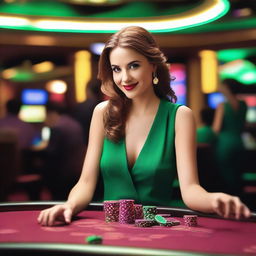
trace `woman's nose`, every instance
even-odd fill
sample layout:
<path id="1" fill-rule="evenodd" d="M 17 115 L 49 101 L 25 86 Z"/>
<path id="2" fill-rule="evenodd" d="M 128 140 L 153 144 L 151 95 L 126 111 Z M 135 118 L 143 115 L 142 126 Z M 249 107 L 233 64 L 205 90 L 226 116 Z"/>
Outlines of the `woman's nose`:
<path id="1" fill-rule="evenodd" d="M 131 79 L 131 77 L 128 71 L 126 70 L 125 69 L 122 73 L 122 82 L 124 82 L 125 83 L 130 81 Z"/>

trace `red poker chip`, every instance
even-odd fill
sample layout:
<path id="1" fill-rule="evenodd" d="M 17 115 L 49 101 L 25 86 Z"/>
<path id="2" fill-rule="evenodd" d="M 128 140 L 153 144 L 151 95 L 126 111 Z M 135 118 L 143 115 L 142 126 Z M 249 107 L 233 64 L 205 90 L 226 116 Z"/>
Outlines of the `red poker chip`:
<path id="1" fill-rule="evenodd" d="M 122 224 L 133 224 L 135 220 L 135 213 L 134 204 L 134 200 L 130 199 L 124 199 L 119 201 L 120 202 L 119 211 L 119 223 Z"/>
<path id="2" fill-rule="evenodd" d="M 190 227 L 193 226 L 197 226 L 197 215 L 184 215 L 183 217 L 184 223 L 185 225 Z"/>

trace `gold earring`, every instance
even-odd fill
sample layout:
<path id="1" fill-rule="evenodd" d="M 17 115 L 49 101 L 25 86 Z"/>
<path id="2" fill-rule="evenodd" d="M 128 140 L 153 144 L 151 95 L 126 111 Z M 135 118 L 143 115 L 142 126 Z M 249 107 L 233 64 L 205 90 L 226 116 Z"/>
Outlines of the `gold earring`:
<path id="1" fill-rule="evenodd" d="M 157 85 L 159 81 L 158 77 L 155 75 L 154 74 L 153 83 L 155 85 Z"/>

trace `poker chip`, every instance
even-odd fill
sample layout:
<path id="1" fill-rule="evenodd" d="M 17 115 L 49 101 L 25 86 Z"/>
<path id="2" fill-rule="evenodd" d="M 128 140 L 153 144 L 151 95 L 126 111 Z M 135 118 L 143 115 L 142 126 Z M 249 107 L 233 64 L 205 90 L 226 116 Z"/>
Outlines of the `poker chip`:
<path id="1" fill-rule="evenodd" d="M 133 199 L 122 199 L 118 201 L 114 200 L 107 200 L 103 203 L 105 215 L 105 221 L 108 222 L 117 222 L 117 221 L 121 224 L 135 224 L 136 227 L 149 227 L 153 226 L 157 224 L 161 226 L 169 227 L 173 226 L 180 225 L 180 221 L 176 219 L 171 217 L 171 214 L 157 214 L 157 206 L 144 206 L 140 204 L 135 204 Z M 197 226 L 197 215 L 184 215 L 184 221 L 186 226 Z M 87 242 L 93 244 L 101 243 L 102 238 L 97 236 L 91 236 L 87 238 Z"/>
<path id="2" fill-rule="evenodd" d="M 166 220 L 172 222 L 172 225 L 175 226 L 180 225 L 180 221 L 176 219 L 172 218 L 170 220 Z"/>
<path id="3" fill-rule="evenodd" d="M 161 215 L 156 215 L 155 217 L 155 221 L 161 226 L 169 227 L 173 226 L 180 225 L 180 221 L 177 220 L 173 218 L 168 217 L 164 217 Z"/>
<path id="4" fill-rule="evenodd" d="M 123 200 L 119 200 L 119 223 L 122 224 L 133 224 L 135 221 L 135 213 L 134 204 L 134 200 L 130 199 L 121 199 Z"/>
<path id="5" fill-rule="evenodd" d="M 104 201 L 103 204 L 105 215 L 105 221 L 108 222 L 118 222 L 119 220 L 119 208 L 120 204 L 119 201 Z"/>
<path id="6" fill-rule="evenodd" d="M 165 225 L 167 222 L 166 218 L 160 215 L 155 215 L 154 220 L 155 218 L 155 221 L 159 224 Z"/>
<path id="7" fill-rule="evenodd" d="M 169 224 L 171 226 L 175 226 L 180 225 L 180 221 L 174 218 L 172 218 L 168 217 L 167 219 L 166 217 L 167 223 L 165 224 Z"/>
<path id="8" fill-rule="evenodd" d="M 143 206 L 140 204 L 136 204 L 134 205 L 135 215 L 135 220 L 138 219 L 143 219 L 144 217 L 143 210 Z"/>
<path id="9" fill-rule="evenodd" d="M 193 227 L 191 226 L 197 226 L 197 215 L 184 215 L 183 218 L 185 226 Z"/>
<path id="10" fill-rule="evenodd" d="M 155 220 L 155 215 L 157 215 L 157 207 L 155 206 L 143 206 L 143 209 L 144 219 L 151 220 Z"/>
<path id="11" fill-rule="evenodd" d="M 89 244 L 102 244 L 103 239 L 102 238 L 101 236 L 93 235 L 94 236 L 89 236 L 86 238 L 86 242 Z"/>
<path id="12" fill-rule="evenodd" d="M 151 226 L 155 225 L 155 221 L 153 220 L 140 219 L 136 219 L 135 222 L 135 226 L 138 227 L 151 227 Z"/>

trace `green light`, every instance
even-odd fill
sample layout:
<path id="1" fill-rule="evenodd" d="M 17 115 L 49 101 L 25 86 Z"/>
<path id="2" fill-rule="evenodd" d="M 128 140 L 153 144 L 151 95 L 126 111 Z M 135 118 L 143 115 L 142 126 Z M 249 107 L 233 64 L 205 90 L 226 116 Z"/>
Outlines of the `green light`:
<path id="1" fill-rule="evenodd" d="M 217 54 L 218 60 L 222 62 L 227 62 L 239 59 L 243 59 L 256 54 L 256 48 L 247 48 L 245 49 L 227 49 L 218 51 Z"/>
<path id="2" fill-rule="evenodd" d="M 15 2 L 11 4 L 8 4 L 4 3 L 0 4 L 0 13 L 7 13 L 11 14 L 28 15 L 51 16 L 61 17 L 64 16 L 70 17 L 71 16 L 76 16 L 77 13 L 71 8 L 69 8 L 66 4 L 55 1 L 50 1 L 48 0 L 42 1 L 38 0 L 40 1 L 35 1 L 24 3 Z"/>
<path id="3" fill-rule="evenodd" d="M 225 64 L 225 68 L 221 68 L 223 66 L 220 66 L 221 70 L 220 73 L 220 78 L 223 79 L 227 79 L 229 78 L 234 79 L 244 84 L 248 85 L 255 84 L 256 82 L 256 67 L 254 64 L 247 60 L 241 60 L 240 59 L 239 64 L 232 64 L 235 62 L 229 62 Z"/>
<path id="4" fill-rule="evenodd" d="M 218 0 L 212 1 L 204 0 L 197 8 L 188 9 L 195 6 L 189 5 L 186 11 L 177 16 L 173 15 L 174 11 L 171 7 L 165 9 L 170 11 L 169 12 L 165 11 L 155 12 L 155 5 L 146 3 L 143 4 L 138 2 L 127 5 L 129 9 L 120 8 L 122 12 L 103 13 L 101 18 L 91 15 L 84 17 L 73 9 L 66 9 L 63 4 L 58 7 L 59 3 L 55 2 L 56 6 L 54 6 L 52 1 L 39 1 L 30 2 L 30 8 L 27 2 L 23 7 L 22 5 L 16 4 L 16 8 L 21 8 L 10 10 L 5 5 L 0 5 L 0 12 L 5 12 L 15 14 L 22 14 L 26 16 L 22 17 L 26 19 L 27 23 L 18 25 L 13 25 L 13 22 L 9 21 L 13 17 L 4 15 L 0 16 L 0 27 L 4 28 L 25 30 L 59 32 L 95 33 L 113 33 L 125 26 L 136 25 L 144 27 L 152 32 L 170 32 L 193 27 L 209 23 L 225 15 L 228 11 L 230 7 L 228 0 Z M 70 17 L 65 17 L 61 20 L 56 18 L 65 15 Z M 41 18 L 35 15 L 47 16 L 47 18 L 43 17 Z M 51 19 L 51 16 L 55 16 L 56 19 Z M 28 6 L 27 10 L 24 6 Z M 76 18 L 81 18 L 83 19 L 74 19 Z"/>
<path id="5" fill-rule="evenodd" d="M 13 81 L 18 82 L 27 82 L 31 81 L 34 77 L 34 76 L 31 72 L 23 71 L 18 71 L 16 75 L 10 79 Z"/>
<path id="6" fill-rule="evenodd" d="M 244 84 L 251 84 L 256 83 L 256 67 L 254 70 L 250 70 L 245 72 L 242 74 L 241 75 L 240 80 L 243 81 Z"/>
<path id="7" fill-rule="evenodd" d="M 249 181 L 255 181 L 256 179 L 256 173 L 244 173 L 243 175 L 243 179 Z"/>

